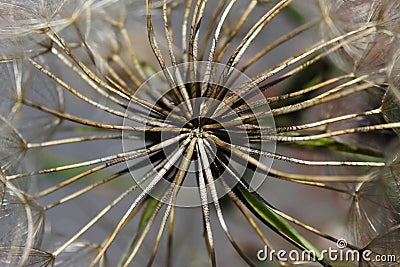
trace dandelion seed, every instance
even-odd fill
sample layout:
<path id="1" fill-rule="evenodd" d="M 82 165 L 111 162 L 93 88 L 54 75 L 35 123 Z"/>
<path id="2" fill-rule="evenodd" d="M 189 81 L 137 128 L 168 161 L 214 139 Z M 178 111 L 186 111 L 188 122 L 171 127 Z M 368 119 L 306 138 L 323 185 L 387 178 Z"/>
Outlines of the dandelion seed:
<path id="1" fill-rule="evenodd" d="M 375 259 L 374 256 L 378 255 L 383 258 L 376 258 L 379 259 L 385 259 L 383 264 L 387 266 L 395 266 L 399 264 L 399 260 L 398 256 L 399 252 L 398 249 L 399 235 L 399 228 L 400 227 L 396 226 L 391 228 L 386 232 L 372 240 L 365 248 L 373 252 L 367 257 L 370 259 Z M 363 259 L 360 264 L 360 266 L 382 266 L 382 262 L 370 261 Z"/>
<path id="2" fill-rule="evenodd" d="M 46 254 L 39 251 L 35 251 L 34 248 L 39 247 L 41 244 L 44 227 L 44 214 L 42 209 L 37 204 L 30 200 L 14 186 L 8 183 L 4 185 L 4 189 L 2 193 L 2 199 L 0 213 L 0 220 L 1 224 L 0 233 L 1 258 L 5 266 L 32 264 L 36 261 L 35 257 L 44 261 L 49 261 Z M 5 179 L 2 175 L 2 182 L 4 183 Z"/>
<path id="3" fill-rule="evenodd" d="M 384 185 L 386 180 L 391 178 L 382 174 L 382 176 L 377 177 L 368 182 L 361 184 L 355 189 L 349 215 L 349 232 L 352 236 L 353 243 L 359 247 L 364 246 L 379 234 L 385 231 L 392 226 L 398 224 L 398 216 L 387 201 L 384 195 L 388 194 L 387 189 Z M 375 212 L 379 207 L 380 212 Z"/>
<path id="4" fill-rule="evenodd" d="M 0 263 L 4 266 L 21 266 L 38 267 L 42 267 L 53 266 L 54 260 L 51 254 L 44 251 L 34 249 L 30 249 L 25 260 L 23 260 L 24 256 L 26 252 L 27 248 L 23 246 L 5 246 L 7 247 L 0 246 Z"/>
<path id="5" fill-rule="evenodd" d="M 337 36 L 361 27 L 368 26 L 373 27 L 377 29 L 370 34 L 348 45 L 343 45 L 343 50 L 338 53 L 333 57 L 340 67 L 349 71 L 354 71 L 358 73 L 369 73 L 377 70 L 386 67 L 390 60 L 387 56 L 391 50 L 395 39 L 393 36 L 394 33 L 390 25 L 394 25 L 399 18 L 397 14 L 393 14 L 391 11 L 396 4 L 391 1 L 326 1 L 322 0 L 320 3 L 324 20 L 323 33 L 327 34 L 326 38 L 332 38 L 332 36 Z M 386 78 L 381 75 L 377 75 L 376 82 L 379 76 L 380 82 Z"/>
<path id="6" fill-rule="evenodd" d="M 69 245 L 64 251 L 64 252 L 59 255 L 54 262 L 54 266 L 61 266 L 65 267 L 70 266 L 85 266 L 89 265 L 91 261 L 95 256 L 99 249 L 99 245 L 83 240 L 77 240 Z M 45 244 L 42 246 L 47 250 L 51 250 L 55 247 L 62 245 L 65 241 L 66 237 L 61 236 L 54 233 L 51 233 L 49 236 L 45 237 Z"/>

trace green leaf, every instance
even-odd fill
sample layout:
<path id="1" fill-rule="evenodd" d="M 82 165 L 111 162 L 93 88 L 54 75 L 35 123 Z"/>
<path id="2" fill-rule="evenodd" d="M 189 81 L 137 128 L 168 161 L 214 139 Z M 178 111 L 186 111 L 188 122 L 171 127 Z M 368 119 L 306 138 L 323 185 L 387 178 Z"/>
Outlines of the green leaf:
<path id="1" fill-rule="evenodd" d="M 305 22 L 305 18 L 304 17 L 296 8 L 289 5 L 284 11 L 283 11 L 286 16 L 295 23 L 297 24 L 301 24 Z"/>
<path id="2" fill-rule="evenodd" d="M 119 266 L 123 266 L 131 253 L 135 245 L 140 234 L 154 212 L 159 202 L 159 200 L 152 198 L 148 198 L 146 207 L 143 212 L 140 221 L 138 225 L 138 228 L 135 235 L 130 244 L 126 250 L 119 264 Z"/>
<path id="3" fill-rule="evenodd" d="M 328 149 L 334 151 L 347 153 L 345 154 L 354 160 L 361 160 L 379 162 L 384 162 L 382 153 L 380 153 L 370 150 L 361 148 L 354 146 L 348 145 L 331 139 L 325 138 L 315 140 L 307 141 L 302 141 L 294 143 L 288 144 L 290 146 L 299 146 L 320 147 Z"/>
<path id="4" fill-rule="evenodd" d="M 283 218 L 272 210 L 270 207 L 259 200 L 257 196 L 254 195 L 247 190 L 242 186 L 238 185 L 239 192 L 243 197 L 246 202 L 258 216 L 262 219 L 268 224 L 271 229 L 279 234 L 284 236 L 297 245 L 305 250 L 312 251 L 316 256 L 319 261 L 327 266 L 330 266 L 330 263 L 325 259 L 321 259 L 321 252 L 315 247 L 294 228 Z"/>

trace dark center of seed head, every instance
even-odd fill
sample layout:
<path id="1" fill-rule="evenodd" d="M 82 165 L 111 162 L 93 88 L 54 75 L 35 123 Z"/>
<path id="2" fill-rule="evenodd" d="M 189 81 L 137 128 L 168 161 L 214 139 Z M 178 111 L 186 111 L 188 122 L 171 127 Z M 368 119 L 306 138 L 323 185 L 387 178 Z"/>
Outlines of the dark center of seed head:
<path id="1" fill-rule="evenodd" d="M 183 127 L 184 128 L 189 129 L 191 130 L 190 135 L 191 138 L 198 137 L 196 138 L 201 138 L 203 137 L 202 132 L 203 134 L 203 127 L 206 125 L 221 125 L 216 120 L 209 118 L 203 117 L 200 117 L 192 119 L 186 123 Z M 216 128 L 220 128 L 222 127 L 218 127 Z"/>

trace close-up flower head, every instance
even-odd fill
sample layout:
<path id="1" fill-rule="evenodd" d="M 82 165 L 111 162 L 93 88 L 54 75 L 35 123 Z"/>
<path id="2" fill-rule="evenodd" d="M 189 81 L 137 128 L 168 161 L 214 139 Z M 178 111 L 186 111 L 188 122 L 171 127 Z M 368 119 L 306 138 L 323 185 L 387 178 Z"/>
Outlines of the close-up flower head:
<path id="1" fill-rule="evenodd" d="M 0 0 L 0 266 L 60 267 L 131 266 L 187 267 L 246 266 L 268 267 L 281 266 L 400 266 L 400 0 L 35 0 Z"/>

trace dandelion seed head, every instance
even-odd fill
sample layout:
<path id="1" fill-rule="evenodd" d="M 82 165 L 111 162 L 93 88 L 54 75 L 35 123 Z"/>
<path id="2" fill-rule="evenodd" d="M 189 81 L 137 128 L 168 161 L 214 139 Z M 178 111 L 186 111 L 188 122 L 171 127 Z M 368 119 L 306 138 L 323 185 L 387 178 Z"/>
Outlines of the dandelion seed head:
<path id="1" fill-rule="evenodd" d="M 353 236 L 348 248 L 361 249 L 370 248 L 376 253 L 382 252 L 381 243 L 391 244 L 393 252 L 397 253 L 398 201 L 397 156 L 385 159 L 384 142 L 398 138 L 397 63 L 394 48 L 397 33 L 393 26 L 398 18 L 387 1 L 319 1 L 321 17 L 309 22 L 289 0 L 271 1 L 150 1 L 145 2 L 112 0 L 91 1 L 24 1 L 0 2 L 5 27 L 0 32 L 1 79 L 0 96 L 0 151 L 2 202 L 0 219 L 11 223 L 0 224 L 0 252 L 7 256 L 3 265 L 34 264 L 65 266 L 147 265 L 178 266 L 194 263 L 225 266 L 227 258 L 239 265 L 257 266 L 255 257 L 237 232 L 231 225 L 240 224 L 252 233 L 249 247 L 266 246 L 271 250 L 282 244 L 302 250 L 316 251 L 325 243 L 339 240 L 331 233 L 346 227 Z M 331 217 L 335 209 L 347 214 L 349 220 L 331 231 L 320 231 L 323 212 L 312 205 L 305 207 L 301 199 L 313 199 L 312 191 L 320 192 L 318 202 L 328 201 L 338 195 L 348 197 L 349 209 L 332 201 Z M 283 266 L 310 266 L 308 262 L 283 262 L 275 258 Z M 63 223 L 68 210 L 73 210 L 74 215 L 82 214 L 82 219 L 73 218 Z M 318 26 L 324 30 L 314 43 L 310 35 Z M 339 62 L 340 71 L 333 68 L 326 58 Z M 301 50 L 297 44 L 305 39 L 308 46 Z M 320 259 L 318 265 L 331 266 L 327 259 Z M 187 250 L 196 250 L 196 255 L 178 249 L 183 246 Z M 11 232 L 10 224 L 18 226 L 17 231 Z M 298 194 L 293 194 L 292 187 L 299 187 Z M 275 202 L 273 194 L 283 196 Z M 289 51 L 290 44 L 296 47 L 296 51 Z M 284 203 L 291 202 L 287 211 Z"/>

